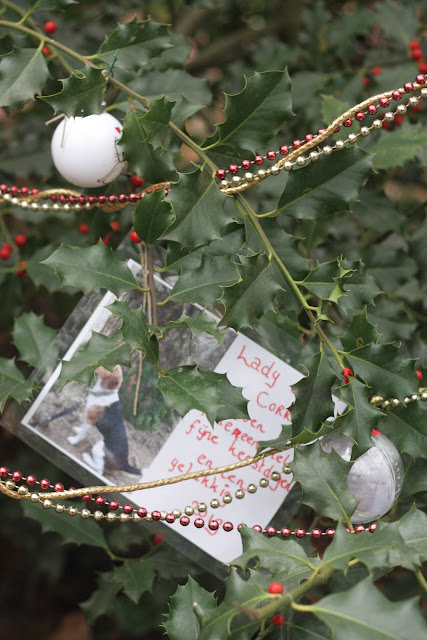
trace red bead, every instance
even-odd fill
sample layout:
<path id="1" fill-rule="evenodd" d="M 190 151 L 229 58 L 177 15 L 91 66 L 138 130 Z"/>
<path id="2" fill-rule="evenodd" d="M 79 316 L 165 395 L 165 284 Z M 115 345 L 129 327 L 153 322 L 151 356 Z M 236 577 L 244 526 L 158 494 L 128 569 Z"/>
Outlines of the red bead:
<path id="1" fill-rule="evenodd" d="M 39 189 L 37 189 L 35 188 L 31 190 L 31 195 L 35 195 L 39 194 Z"/>
<path id="2" fill-rule="evenodd" d="M 297 150 L 297 149 L 301 147 L 301 143 L 302 144 L 300 140 L 294 140 L 292 144 L 293 149 Z"/>
<path id="3" fill-rule="evenodd" d="M 210 530 L 214 531 L 218 530 L 219 526 L 219 525 L 218 521 L 213 520 L 209 522 L 208 526 Z"/>
<path id="4" fill-rule="evenodd" d="M 360 111 L 355 114 L 355 119 L 358 121 L 363 121 L 365 119 L 365 115 L 364 112 Z"/>
<path id="5" fill-rule="evenodd" d="M 426 61 L 422 61 L 418 63 L 418 68 L 421 73 L 427 73 L 427 63 Z"/>
<path id="6" fill-rule="evenodd" d="M 279 151 L 281 155 L 287 155 L 289 152 L 289 147 L 286 145 L 282 145 L 279 150 Z"/>
<path id="7" fill-rule="evenodd" d="M 250 169 L 251 166 L 251 162 L 248 160 L 243 160 L 241 164 L 242 169 L 246 170 Z"/>
<path id="8" fill-rule="evenodd" d="M 284 590 L 283 585 L 277 582 L 274 582 L 269 585 L 268 592 L 271 594 L 283 594 Z"/>
<path id="9" fill-rule="evenodd" d="M 36 482 L 36 477 L 33 475 L 28 475 L 26 479 L 26 484 L 29 486 L 34 486 L 34 485 Z"/>
<path id="10" fill-rule="evenodd" d="M 259 525 L 255 525 L 251 528 L 253 528 L 253 530 L 258 531 L 256 532 L 262 533 L 262 529 L 263 530 L 261 526 Z"/>
<path id="11" fill-rule="evenodd" d="M 311 537 L 314 539 L 318 539 L 322 536 L 322 532 L 320 529 L 316 528 L 311 531 Z"/>
<path id="12" fill-rule="evenodd" d="M 144 518 L 147 514 L 147 509 L 142 507 L 141 507 L 137 509 L 137 515 L 142 518 Z"/>
<path id="13" fill-rule="evenodd" d="M 60 194 L 59 197 L 59 199 L 62 204 L 66 204 L 67 202 L 67 198 L 64 194 Z"/>
<path id="14" fill-rule="evenodd" d="M 50 57 L 52 54 L 50 48 L 46 46 L 45 45 L 42 49 L 42 53 L 47 57 Z"/>
<path id="15" fill-rule="evenodd" d="M 223 530 L 227 532 L 231 532 L 233 529 L 234 528 L 232 523 L 230 522 L 225 522 L 223 525 Z"/>
<path id="16" fill-rule="evenodd" d="M 322 128 L 318 130 L 317 135 L 321 135 L 327 130 L 323 128 Z"/>
<path id="17" fill-rule="evenodd" d="M 393 100 L 397 101 L 401 99 L 402 95 L 400 91 L 396 90 L 392 92 L 392 96 Z"/>
<path id="18" fill-rule="evenodd" d="M 223 169 L 218 169 L 216 175 L 219 180 L 224 180 L 226 176 L 226 171 Z"/>
<path id="19" fill-rule="evenodd" d="M 98 202 L 101 204 L 105 204 L 107 201 L 107 196 L 105 195 L 99 195 L 98 198 Z"/>
<path id="20" fill-rule="evenodd" d="M 383 69 L 379 66 L 374 66 L 371 71 L 372 75 L 376 76 L 377 75 L 381 74 L 382 70 Z"/>
<path id="21" fill-rule="evenodd" d="M 352 120 L 351 118 L 347 118 L 343 123 L 344 127 L 348 127 L 347 128 L 352 126 Z"/>
<path id="22" fill-rule="evenodd" d="M 269 150 L 266 155 L 267 159 L 271 161 L 275 160 L 276 158 L 276 152 L 273 150 Z"/>
<path id="23" fill-rule="evenodd" d="M 70 195 L 68 199 L 71 204 L 75 204 L 77 202 L 77 198 L 75 196 L 71 195 Z"/>
<path id="24" fill-rule="evenodd" d="M 242 527 L 247 526 L 243 523 L 239 523 L 241 524 L 237 525 L 237 529 L 239 533 L 240 532 L 242 528 Z"/>
<path id="25" fill-rule="evenodd" d="M 50 482 L 48 479 L 44 478 L 45 479 L 40 480 L 40 487 L 43 489 L 49 489 L 50 487 Z"/>
<path id="26" fill-rule="evenodd" d="M 142 186 L 144 184 L 144 180 L 143 178 L 136 175 L 132 175 L 130 179 L 131 183 L 134 188 L 138 188 Z M 225 176 L 225 171 L 224 173 L 224 178 Z M 220 170 L 218 171 L 222 171 L 224 170 Z"/>
<path id="27" fill-rule="evenodd" d="M 113 204 L 117 202 L 118 201 L 118 197 L 116 195 L 112 194 L 108 196 L 108 202 L 111 204 Z"/>
<path id="28" fill-rule="evenodd" d="M 333 131 L 334 133 L 338 133 L 340 130 L 340 126 L 338 125 Z"/>
<path id="29" fill-rule="evenodd" d="M 411 56 L 413 60 L 421 60 L 423 57 L 423 53 L 421 49 L 420 48 L 416 48 L 412 50 Z"/>
<path id="30" fill-rule="evenodd" d="M 167 523 L 171 524 L 174 523 L 176 518 L 175 517 L 173 514 L 169 513 L 170 514 L 167 514 L 165 519 Z"/>
<path id="31" fill-rule="evenodd" d="M 18 482 L 22 480 L 22 473 L 18 471 L 14 471 L 12 474 L 12 479 L 14 482 Z"/>
<path id="32" fill-rule="evenodd" d="M 202 518 L 196 518 L 194 521 L 194 525 L 196 528 L 200 528 L 204 527 L 205 522 L 204 521 Z"/>
<path id="33" fill-rule="evenodd" d="M 272 526 L 268 526 L 266 529 L 266 532 L 269 537 L 273 537 L 275 536 L 277 532 L 276 528 Z"/>
<path id="34" fill-rule="evenodd" d="M 307 143 L 312 141 L 314 136 L 312 135 L 314 134 L 306 134 L 305 138 L 305 142 Z"/>
<path id="35" fill-rule="evenodd" d="M 118 199 L 119 202 L 123 204 L 127 202 L 128 200 L 128 196 L 125 194 L 119 194 Z"/>
<path id="36" fill-rule="evenodd" d="M 81 223 L 78 228 L 78 231 L 82 234 L 87 234 L 89 230 L 89 227 L 87 223 Z"/>
<path id="37" fill-rule="evenodd" d="M 152 519 L 156 521 L 160 520 L 161 516 L 161 513 L 159 511 L 155 510 L 156 511 L 152 511 L 151 515 Z"/>
<path id="38" fill-rule="evenodd" d="M 238 170 L 238 166 L 235 164 L 230 164 L 228 169 L 229 173 L 234 174 L 236 174 Z"/>
<path id="39" fill-rule="evenodd" d="M 16 270 L 16 274 L 21 277 L 26 275 L 26 269 L 27 261 L 25 260 L 21 260 L 19 263 L 19 269 Z"/>
<path id="40" fill-rule="evenodd" d="M 119 506 L 119 502 L 115 500 L 111 500 L 109 504 L 109 509 L 112 511 L 114 511 L 118 509 L 120 505 Z"/>
<path id="41" fill-rule="evenodd" d="M 136 231 L 133 230 L 130 234 L 129 236 L 132 242 L 137 243 L 141 243 L 142 241 L 141 239 L 136 232 Z"/>
<path id="42" fill-rule="evenodd" d="M 128 515 L 132 513 L 134 509 L 132 505 L 128 504 L 124 504 L 126 505 L 123 505 L 123 512 Z"/>
<path id="43" fill-rule="evenodd" d="M 256 155 L 254 159 L 254 163 L 257 165 L 259 165 L 263 164 L 264 160 L 262 156 L 258 155 Z"/>
<path id="44" fill-rule="evenodd" d="M 421 85 L 424 84 L 425 84 L 425 76 L 422 74 L 420 74 L 416 76 L 416 82 Z"/>
<path id="45" fill-rule="evenodd" d="M 88 202 L 92 205 L 98 202 L 98 197 L 93 195 L 89 195 L 91 196 L 88 196 Z"/>
<path id="46" fill-rule="evenodd" d="M 335 529 L 332 528 L 328 528 L 325 533 L 326 533 L 326 536 L 330 538 L 333 538 L 335 534 Z"/>
<path id="47" fill-rule="evenodd" d="M 388 98 L 384 97 L 379 100 L 379 104 L 382 108 L 386 108 L 389 106 L 390 102 L 390 101 Z"/>
<path id="48" fill-rule="evenodd" d="M 0 186 L 0 190 L 2 193 L 6 193 L 8 192 L 8 188 L 6 184 L 1 184 Z"/>
<path id="49" fill-rule="evenodd" d="M 306 533 L 306 531 L 305 530 L 301 528 L 297 528 L 295 531 L 295 533 L 296 537 L 301 538 L 305 537 Z"/>
<path id="50" fill-rule="evenodd" d="M 354 530 L 355 534 L 361 533 L 365 531 L 365 527 L 362 525 L 357 525 Z"/>
<path id="51" fill-rule="evenodd" d="M 367 109 L 368 113 L 371 115 L 375 115 L 377 112 L 377 106 L 373 104 L 370 104 Z"/>
<path id="52" fill-rule="evenodd" d="M 414 86 L 413 85 L 411 82 L 406 82 L 404 85 L 405 94 L 406 93 L 410 93 L 414 90 Z"/>
<path id="53" fill-rule="evenodd" d="M 21 195 L 23 196 L 27 196 L 29 192 L 29 189 L 26 187 L 22 187 L 21 190 Z"/>
<path id="54" fill-rule="evenodd" d="M 76 491 L 76 488 L 74 487 L 69 487 L 68 491 L 70 492 L 75 491 Z"/>
<path id="55" fill-rule="evenodd" d="M 137 202 L 139 200 L 139 196 L 137 194 L 133 193 L 132 192 L 129 196 L 129 201 L 133 203 Z"/>
<path id="56" fill-rule="evenodd" d="M 82 499 L 82 501 L 86 503 L 91 501 L 92 497 L 90 493 L 86 493 L 88 494 L 84 494 L 81 499 Z"/>
<path id="57" fill-rule="evenodd" d="M 55 22 L 51 20 L 49 21 L 47 21 L 44 25 L 44 29 L 46 33 L 51 34 L 55 33 L 57 26 L 56 22 Z"/>
<path id="58" fill-rule="evenodd" d="M 275 626 L 280 626 L 284 624 L 285 623 L 285 619 L 284 615 L 279 613 L 271 619 L 272 623 Z"/>
<path id="59" fill-rule="evenodd" d="M 54 491 L 56 492 L 60 492 L 64 491 L 64 485 L 61 483 L 56 483 L 54 486 Z"/>
<path id="60" fill-rule="evenodd" d="M 153 537 L 153 542 L 155 545 L 159 545 L 163 543 L 164 539 L 164 537 L 160 534 L 155 534 Z"/>
<path id="61" fill-rule="evenodd" d="M 291 529 L 287 527 L 285 527 L 281 529 L 280 533 L 283 538 L 289 538 L 291 535 Z"/>
<path id="62" fill-rule="evenodd" d="M 377 524 L 375 523 L 371 523 L 368 528 L 369 530 L 369 532 L 373 533 L 376 529 L 377 528 Z"/>
<path id="63" fill-rule="evenodd" d="M 97 496 L 95 499 L 95 504 L 97 507 L 101 507 L 105 505 L 105 498 L 102 496 Z"/>
<path id="64" fill-rule="evenodd" d="M 13 185 L 10 189 L 10 191 L 11 195 L 15 196 L 18 195 L 19 190 L 18 187 L 14 186 Z"/>
<path id="65" fill-rule="evenodd" d="M 362 83 L 364 87 L 368 87 L 370 85 L 370 81 L 368 77 L 367 76 L 363 76 L 362 79 Z"/>
<path id="66" fill-rule="evenodd" d="M 420 43 L 418 39 L 414 39 L 410 41 L 410 47 L 411 49 L 415 49 L 420 48 Z"/>
<path id="67" fill-rule="evenodd" d="M 190 522 L 190 518 L 186 516 L 182 516 L 180 519 L 180 524 L 183 526 L 188 526 Z"/>

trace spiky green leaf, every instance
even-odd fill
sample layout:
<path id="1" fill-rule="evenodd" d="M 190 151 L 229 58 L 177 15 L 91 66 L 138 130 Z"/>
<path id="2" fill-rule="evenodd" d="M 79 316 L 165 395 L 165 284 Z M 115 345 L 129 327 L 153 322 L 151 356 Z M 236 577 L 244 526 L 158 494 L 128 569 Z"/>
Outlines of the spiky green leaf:
<path id="1" fill-rule="evenodd" d="M 67 117 L 76 116 L 86 116 L 94 114 L 100 114 L 103 109 L 102 104 L 107 80 L 101 69 L 96 69 L 86 66 L 78 72 L 75 72 L 68 78 L 61 80 L 63 87 L 61 91 L 55 94 L 47 96 L 43 96 L 40 98 L 53 108 L 55 113 L 64 113 Z"/>

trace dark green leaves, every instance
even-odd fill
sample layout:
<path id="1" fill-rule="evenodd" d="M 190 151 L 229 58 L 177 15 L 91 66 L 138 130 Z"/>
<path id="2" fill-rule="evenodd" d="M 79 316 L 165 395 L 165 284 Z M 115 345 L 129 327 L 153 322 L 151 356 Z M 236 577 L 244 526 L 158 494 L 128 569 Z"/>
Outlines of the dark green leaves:
<path id="1" fill-rule="evenodd" d="M 284 122 L 293 115 L 291 108 L 291 83 L 287 71 L 257 72 L 247 80 L 244 88 L 240 93 L 233 95 L 226 95 L 225 121 L 219 125 L 217 131 L 213 137 L 206 142 L 220 146 L 215 148 L 215 154 L 225 148 L 233 152 L 240 150 L 247 150 L 253 153 L 260 152 L 267 143 L 278 131 Z"/>
<path id="2" fill-rule="evenodd" d="M 218 322 L 212 319 L 212 318 L 206 311 L 201 311 L 199 315 L 195 317 L 193 316 L 189 316 L 184 313 L 175 321 L 170 321 L 165 327 L 159 328 L 160 332 L 160 335 L 164 335 L 168 330 L 175 328 L 186 328 L 190 330 L 193 337 L 198 336 L 203 333 L 207 333 L 213 336 L 222 347 L 224 343 L 224 330 L 218 329 Z"/>
<path id="3" fill-rule="evenodd" d="M 205 618 L 215 610 L 216 606 L 216 599 L 213 593 L 209 592 L 202 588 L 190 575 L 187 582 L 184 586 L 179 586 L 176 592 L 171 598 L 169 606 L 169 613 L 166 621 L 163 625 L 170 640 L 198 640 L 200 632 L 200 618 Z"/>
<path id="4" fill-rule="evenodd" d="M 146 317 L 141 307 L 137 309 L 130 308 L 126 302 L 117 301 L 108 307 L 112 314 L 122 318 L 123 322 L 120 331 L 122 337 L 132 351 L 137 349 L 143 352 L 145 360 L 152 364 L 157 365 L 159 354 L 158 342 L 155 336 L 151 334 L 147 322 Z"/>
<path id="5" fill-rule="evenodd" d="M 349 377 L 349 383 L 340 388 L 340 399 L 348 404 L 349 410 L 342 416 L 338 419 L 341 433 L 346 435 L 357 443 L 353 450 L 353 456 L 357 458 L 368 449 L 372 446 L 371 432 L 383 415 L 380 410 L 372 406 L 369 402 L 369 387 L 368 387 L 355 378 Z"/>
<path id="6" fill-rule="evenodd" d="M 353 463 L 344 461 L 333 449 L 330 454 L 324 453 L 318 441 L 312 445 L 295 449 L 295 459 L 291 465 L 294 480 L 302 485 L 303 495 L 301 501 L 314 509 L 318 515 L 326 516 L 336 520 L 344 521 L 348 523 L 356 508 L 358 501 L 348 489 L 347 480 L 349 471 Z"/>
<path id="7" fill-rule="evenodd" d="M 151 101 L 149 110 L 139 118 L 139 122 L 146 135 L 146 140 L 152 144 L 155 149 L 158 147 L 166 148 L 171 134 L 169 123 L 171 119 L 171 115 L 175 102 L 168 101 L 163 97 L 159 99 Z"/>
<path id="8" fill-rule="evenodd" d="M 164 200 L 164 194 L 159 191 L 144 195 L 146 196 L 138 203 L 133 216 L 134 228 L 138 235 L 148 246 L 157 242 L 172 223 L 174 219 L 174 214 L 172 213 L 170 203 Z"/>
<path id="9" fill-rule="evenodd" d="M 17 367 L 12 359 L 0 358 L 0 413 L 3 409 L 9 396 L 19 403 L 25 402 L 31 398 L 32 388 L 32 381 L 27 381 L 23 375 Z"/>
<path id="10" fill-rule="evenodd" d="M 336 212 L 348 210 L 351 203 L 357 199 L 359 192 L 372 172 L 372 163 L 371 156 L 358 148 L 353 147 L 342 150 L 327 157 L 320 156 L 317 161 L 299 170 L 293 170 L 290 175 L 277 207 L 277 213 L 282 213 L 298 219 L 319 219 Z"/>
<path id="11" fill-rule="evenodd" d="M 46 326 L 41 317 L 31 313 L 20 315 L 15 321 L 13 335 L 15 344 L 19 350 L 20 358 L 34 367 L 39 367 L 45 372 L 49 372 L 57 365 L 58 347 L 56 340 L 57 332 L 53 329 Z"/>
<path id="12" fill-rule="evenodd" d="M 387 136 L 378 141 L 375 145 L 369 148 L 369 152 L 375 154 L 373 161 L 375 169 L 389 169 L 395 167 L 402 166 L 414 158 L 417 151 L 427 144 L 427 133 L 421 125 L 412 125 L 406 124 L 401 130 L 393 132 L 393 135 Z"/>
<path id="13" fill-rule="evenodd" d="M 116 258 L 112 250 L 105 246 L 103 242 L 99 242 L 88 248 L 81 248 L 62 245 L 48 258 L 41 263 L 52 267 L 60 279 L 62 286 L 68 285 L 73 286 L 87 293 L 98 288 L 104 288 L 118 295 L 138 287 L 131 272 L 125 263 Z"/>
<path id="14" fill-rule="evenodd" d="M 151 591 L 156 574 L 155 567 L 155 558 L 142 559 L 133 559 L 127 560 L 119 567 L 114 568 L 112 579 L 122 586 L 124 592 L 134 603 L 138 603 L 142 594 L 147 591 Z"/>
<path id="15" fill-rule="evenodd" d="M 391 408 L 387 411 L 387 415 L 380 423 L 380 428 L 398 447 L 400 451 L 406 452 L 414 458 L 422 457 L 427 458 L 427 403 L 421 401 L 411 403 L 406 406 L 396 407 Z"/>
<path id="16" fill-rule="evenodd" d="M 48 103 L 54 110 L 55 113 L 64 113 L 67 117 L 76 116 L 86 116 L 94 114 L 100 114 L 102 111 L 102 102 L 106 85 L 106 78 L 101 69 L 97 69 L 87 66 L 78 72 L 72 74 L 69 78 L 62 80 L 63 88 L 59 93 L 48 96 L 41 96 L 41 99 Z"/>
<path id="17" fill-rule="evenodd" d="M 178 242 L 185 247 L 192 248 L 209 243 L 220 238 L 226 226 L 234 221 L 234 217 L 224 210 L 225 198 L 218 188 L 215 180 L 206 172 L 199 169 L 189 174 L 183 174 L 179 183 L 171 190 L 170 199 L 175 217 L 174 223 L 163 236 L 166 239 Z"/>
<path id="18" fill-rule="evenodd" d="M 43 55 L 41 49 L 27 49 L 15 49 L 10 53 L 1 57 L 0 64 L 0 107 L 18 108 L 21 107 L 29 100 L 33 98 L 36 93 L 40 93 L 44 84 L 49 77 L 49 72 Z"/>

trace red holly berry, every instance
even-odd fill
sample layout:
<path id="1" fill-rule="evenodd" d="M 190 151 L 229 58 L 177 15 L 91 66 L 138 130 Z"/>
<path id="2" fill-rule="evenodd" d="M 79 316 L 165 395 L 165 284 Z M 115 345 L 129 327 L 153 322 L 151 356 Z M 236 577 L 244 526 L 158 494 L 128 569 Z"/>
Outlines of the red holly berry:
<path id="1" fill-rule="evenodd" d="M 0 259 L 5 260 L 9 259 L 12 253 L 13 248 L 12 247 L 9 243 L 4 243 L 0 250 Z"/>
<path id="2" fill-rule="evenodd" d="M 27 261 L 25 260 L 21 260 L 19 264 L 19 266 L 20 268 L 16 271 L 17 275 L 21 277 L 26 275 L 27 271 L 26 270 Z"/>
<path id="3" fill-rule="evenodd" d="M 363 76 L 362 79 L 362 83 L 364 87 L 368 87 L 370 84 L 370 80 L 367 76 Z"/>
<path id="4" fill-rule="evenodd" d="M 380 66 L 376 66 L 372 68 L 371 72 L 374 76 L 378 75 L 382 73 L 382 68 Z"/>
<path id="5" fill-rule="evenodd" d="M 411 56 L 413 60 L 421 60 L 423 57 L 423 53 L 421 49 L 420 48 L 416 48 L 412 50 Z"/>
<path id="6" fill-rule="evenodd" d="M 102 238 L 101 239 L 102 242 L 107 246 L 109 245 L 110 239 L 110 235 L 108 234 Z"/>
<path id="7" fill-rule="evenodd" d="M 89 227 L 87 223 L 81 223 L 78 228 L 78 231 L 82 234 L 87 234 L 89 231 Z"/>
<path id="8" fill-rule="evenodd" d="M 45 45 L 42 49 L 42 53 L 47 57 L 51 56 L 52 54 L 50 48 L 46 46 Z"/>
<path id="9" fill-rule="evenodd" d="M 271 583 L 268 589 L 268 590 L 270 594 L 282 594 L 284 591 L 283 585 L 277 582 L 272 582 L 274 583 Z"/>
<path id="10" fill-rule="evenodd" d="M 416 374 L 418 378 L 419 382 L 421 382 L 423 378 L 423 375 L 421 371 L 420 370 L 416 370 Z"/>
<path id="11" fill-rule="evenodd" d="M 118 221 L 114 221 L 114 220 L 110 222 L 110 226 L 112 230 L 114 233 L 118 233 L 120 230 L 120 224 Z"/>
<path id="12" fill-rule="evenodd" d="M 26 244 L 27 240 L 26 236 L 23 234 L 18 234 L 15 238 L 15 243 L 19 246 L 23 246 Z"/>
<path id="13" fill-rule="evenodd" d="M 141 243 L 142 241 L 142 240 L 134 230 L 129 235 L 131 241 L 135 243 Z"/>
<path id="14" fill-rule="evenodd" d="M 382 128 L 385 129 L 390 129 L 391 126 L 390 123 L 384 120 L 382 122 Z"/>
<path id="15" fill-rule="evenodd" d="M 418 104 L 418 105 L 413 106 L 412 109 L 413 112 L 421 112 L 422 110 L 421 105 Z"/>
<path id="16" fill-rule="evenodd" d="M 344 378 L 345 382 L 345 384 L 348 384 L 349 382 L 349 376 L 354 377 L 354 375 L 353 371 L 349 368 L 344 368 L 343 371 Z"/>
<path id="17" fill-rule="evenodd" d="M 404 119 L 404 116 L 400 114 L 396 114 L 394 118 L 395 127 L 396 126 L 400 126 L 402 123 Z"/>
<path id="18" fill-rule="evenodd" d="M 285 622 L 285 617 L 282 615 L 284 614 L 278 614 L 272 618 L 272 624 L 276 626 L 280 626 L 284 624 Z"/>
<path id="19" fill-rule="evenodd" d="M 164 537 L 160 534 L 155 534 L 153 538 L 153 542 L 155 545 L 159 545 L 164 541 Z"/>
<path id="20" fill-rule="evenodd" d="M 144 183 L 144 179 L 135 174 L 131 176 L 130 180 L 133 187 L 136 188 L 142 187 L 142 186 Z"/>
<path id="21" fill-rule="evenodd" d="M 414 39 L 410 41 L 410 47 L 411 49 L 415 49 L 420 48 L 420 43 L 418 39 Z"/>
<path id="22" fill-rule="evenodd" d="M 44 29 L 47 34 L 54 34 L 57 29 L 57 24 L 55 21 L 49 20 L 51 21 L 47 21 L 44 25 Z"/>
<path id="23" fill-rule="evenodd" d="M 422 61 L 418 63 L 418 68 L 421 73 L 427 73 L 427 63 L 426 61 Z"/>
<path id="24" fill-rule="evenodd" d="M 302 336 L 301 342 L 304 347 L 306 344 L 306 339 L 303 337 Z"/>

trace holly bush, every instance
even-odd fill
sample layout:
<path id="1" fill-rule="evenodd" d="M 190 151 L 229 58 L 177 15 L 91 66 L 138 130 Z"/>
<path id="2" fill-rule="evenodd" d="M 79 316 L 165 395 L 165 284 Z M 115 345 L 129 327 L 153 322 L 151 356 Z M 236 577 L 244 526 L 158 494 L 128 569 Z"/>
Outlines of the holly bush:
<path id="1" fill-rule="evenodd" d="M 108 214 L 98 208 L 65 211 L 21 209 L 11 198 L 2 200 L 0 212 L 0 282 L 1 314 L 0 405 L 27 402 L 39 388 L 28 374 L 35 367 L 51 370 L 57 360 L 54 337 L 82 295 L 103 287 L 119 294 L 139 287 L 125 263 L 132 250 L 128 232 L 133 227 L 166 275 L 176 276 L 169 300 L 178 303 L 196 303 L 218 314 L 220 324 L 243 332 L 306 374 L 295 390 L 291 427 L 285 425 L 274 447 L 295 447 L 288 525 L 293 528 L 337 528 L 333 540 L 272 536 L 242 527 L 243 554 L 220 577 L 209 574 L 143 528 L 63 518 L 23 499 L 23 517 L 16 501 L 2 500 L 2 542 L 15 562 L 3 572 L 4 627 L 39 639 L 72 619 L 85 626 L 75 607 L 79 601 L 95 638 L 159 637 L 165 632 L 171 640 L 199 638 L 422 638 L 427 634 L 424 618 L 426 583 L 421 567 L 427 556 L 426 477 L 426 404 L 419 400 L 417 371 L 427 373 L 426 324 L 426 112 L 422 99 L 399 111 L 397 100 L 388 108 L 399 112 L 350 145 L 346 128 L 340 127 L 327 142 L 335 149 L 230 195 L 219 188 L 216 171 L 305 139 L 369 96 L 401 87 L 427 69 L 426 12 L 422 3 L 390 0 L 345 3 L 238 0 L 222 3 L 211 0 L 131 3 L 126 0 L 76 3 L 71 0 L 0 1 L 0 175 L 4 184 L 41 189 L 69 187 L 51 165 L 49 120 L 55 115 L 90 115 L 106 108 L 123 122 L 122 145 L 130 173 L 143 178 L 146 186 L 170 181 L 170 192 L 155 191 L 133 206 Z M 127 364 L 136 350 L 156 369 L 166 406 L 182 413 L 199 407 L 211 420 L 245 416 L 242 397 L 223 376 L 196 368 L 164 369 L 157 344 L 168 331 L 183 328 L 218 333 L 218 321 L 184 317 L 167 327 L 157 327 L 156 316 L 117 302 L 113 312 L 123 321 L 119 330 L 102 340 L 96 335 L 62 372 L 62 380 L 92 380 L 97 365 Z M 336 431 L 353 439 L 352 462 L 371 447 L 373 427 L 386 435 L 400 450 L 405 470 L 402 495 L 374 532 L 347 533 L 357 502 L 346 486 L 351 463 L 323 453 L 316 439 Z M 33 452 L 3 432 L 3 463 L 72 481 Z M 333 412 L 332 392 L 348 405 L 345 413 L 328 422 Z M 128 177 L 107 186 L 105 195 L 129 191 Z M 387 111 L 365 118 L 369 126 Z"/>

